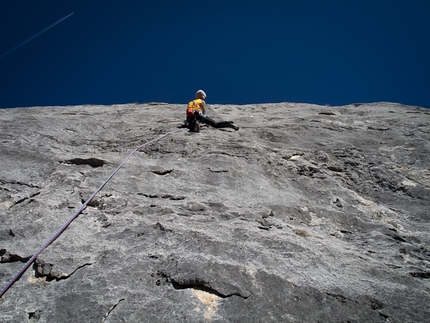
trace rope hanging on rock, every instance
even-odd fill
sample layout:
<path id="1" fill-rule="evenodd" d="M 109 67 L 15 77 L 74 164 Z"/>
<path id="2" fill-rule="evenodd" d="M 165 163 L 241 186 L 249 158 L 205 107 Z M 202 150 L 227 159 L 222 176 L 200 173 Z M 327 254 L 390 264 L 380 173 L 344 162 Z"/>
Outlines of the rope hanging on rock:
<path id="1" fill-rule="evenodd" d="M 117 172 L 128 160 L 135 152 L 144 147 L 162 139 L 171 134 L 184 130 L 185 129 L 178 129 L 173 131 L 170 131 L 135 148 L 119 165 L 112 173 L 100 186 L 81 206 L 59 229 L 55 232 L 21 268 L 0 291 L 0 297 L 2 297 L 7 290 L 20 278 L 32 263 L 33 263 L 43 250 L 45 250 L 51 243 L 57 239 L 68 226 L 87 206 L 92 200 L 102 189 Z"/>

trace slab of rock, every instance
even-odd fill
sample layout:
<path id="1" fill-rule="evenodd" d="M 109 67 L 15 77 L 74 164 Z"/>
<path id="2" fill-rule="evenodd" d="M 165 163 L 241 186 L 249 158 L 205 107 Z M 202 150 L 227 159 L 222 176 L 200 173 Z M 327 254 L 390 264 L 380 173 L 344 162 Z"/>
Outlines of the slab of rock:
<path id="1" fill-rule="evenodd" d="M 124 165 L 58 239 L 42 252 L 34 263 L 0 299 L 0 322 L 427 322 L 430 315 L 430 110 L 390 103 L 359 104 L 335 107 L 290 103 L 249 105 L 211 105 L 208 113 L 217 120 L 234 120 L 240 127 L 239 131 L 202 127 L 200 134 L 183 129 L 137 151 Z M 21 267 L 88 198 L 136 147 L 180 126 L 185 114 L 185 105 L 151 103 L 103 106 L 38 107 L 0 110 L 0 257 L 0 283 L 3 287 Z"/>

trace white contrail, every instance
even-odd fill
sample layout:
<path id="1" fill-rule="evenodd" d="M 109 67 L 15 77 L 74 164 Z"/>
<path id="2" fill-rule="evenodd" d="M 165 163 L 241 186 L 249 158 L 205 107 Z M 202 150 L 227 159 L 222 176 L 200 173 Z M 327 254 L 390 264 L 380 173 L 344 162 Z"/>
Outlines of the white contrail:
<path id="1" fill-rule="evenodd" d="M 64 17 L 56 22 L 47 27 L 33 36 L 23 42 L 0 56 L 0 60 L 1 59 L 12 52 L 29 42 L 55 26 L 63 21 L 75 13 L 73 12 L 68 15 Z"/>

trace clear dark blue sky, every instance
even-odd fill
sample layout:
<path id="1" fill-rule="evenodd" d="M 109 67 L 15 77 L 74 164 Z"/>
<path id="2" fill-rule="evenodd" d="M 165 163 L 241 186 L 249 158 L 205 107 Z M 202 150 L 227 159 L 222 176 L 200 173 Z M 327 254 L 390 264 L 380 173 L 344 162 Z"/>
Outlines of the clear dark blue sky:
<path id="1" fill-rule="evenodd" d="M 109 104 L 156 101 L 172 103 L 185 103 L 192 99 L 196 90 L 202 88 L 208 95 L 207 103 L 234 104 L 280 102 L 286 101 L 336 105 L 363 102 L 389 101 L 430 108 L 430 0 L 241 0 L 179 1 L 107 0 L 2 0 L 0 6 L 0 107 L 91 104 Z M 22 45 L 27 40 L 73 12 L 71 16 Z"/>

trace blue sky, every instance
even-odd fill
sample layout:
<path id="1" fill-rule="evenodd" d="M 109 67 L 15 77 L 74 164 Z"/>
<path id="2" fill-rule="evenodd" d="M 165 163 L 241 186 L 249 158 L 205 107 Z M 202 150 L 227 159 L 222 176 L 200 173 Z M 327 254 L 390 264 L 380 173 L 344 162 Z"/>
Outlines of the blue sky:
<path id="1" fill-rule="evenodd" d="M 0 107 L 93 104 L 109 104 L 158 101 L 173 103 L 185 103 L 192 99 L 197 89 L 203 88 L 208 95 L 207 103 L 236 104 L 282 102 L 299 102 L 336 105 L 367 102 L 388 101 L 430 108 L 430 0 L 271 0 L 153 1 L 131 0 L 126 1 L 80 0 L 2 0 L 0 6 Z M 37 34 L 71 13 L 75 13 L 41 34 Z M 23 45 L 18 46 L 35 35 L 37 36 Z"/>

